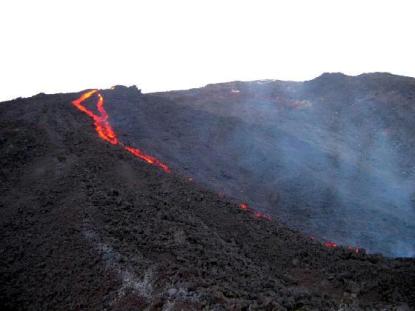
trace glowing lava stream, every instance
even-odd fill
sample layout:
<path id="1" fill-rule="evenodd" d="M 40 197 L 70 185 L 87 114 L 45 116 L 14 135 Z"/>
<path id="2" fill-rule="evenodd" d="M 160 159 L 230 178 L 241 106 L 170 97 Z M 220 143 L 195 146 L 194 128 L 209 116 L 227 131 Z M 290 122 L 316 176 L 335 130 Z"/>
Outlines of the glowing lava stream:
<path id="1" fill-rule="evenodd" d="M 248 205 L 247 203 L 240 203 L 239 206 L 240 209 L 247 212 L 252 213 L 255 218 L 271 221 L 272 219 L 272 217 L 259 211 L 252 210 Z"/>
<path id="2" fill-rule="evenodd" d="M 77 99 L 71 102 L 73 105 L 93 119 L 96 131 L 100 138 L 114 145 L 119 145 L 136 157 L 142 160 L 151 165 L 161 168 L 164 172 L 169 173 L 171 172 L 169 167 L 165 164 L 160 161 L 156 158 L 146 154 L 140 150 L 131 146 L 127 146 L 118 140 L 117 136 L 115 132 L 111 126 L 108 120 L 108 115 L 104 107 L 104 100 L 102 95 L 96 90 L 91 90 L 83 94 Z M 98 98 L 97 106 L 98 114 L 93 112 L 87 108 L 82 104 L 83 102 L 91 97 L 96 94 Z"/>
<path id="3" fill-rule="evenodd" d="M 108 142 L 113 145 L 119 145 L 123 147 L 123 149 L 140 159 L 151 165 L 158 167 L 167 173 L 171 173 L 170 168 L 155 157 L 148 155 L 136 148 L 126 145 L 119 141 L 115 132 L 108 121 L 108 114 L 104 108 L 104 97 L 95 89 L 84 93 L 77 99 L 71 102 L 73 105 L 93 119 L 96 131 L 100 138 Z M 252 214 L 256 218 L 270 221 L 273 219 L 268 215 L 250 208 L 247 203 L 241 203 L 239 206 L 240 209 Z M 96 94 L 98 98 L 97 106 L 98 114 L 97 114 L 85 107 L 82 103 Z M 336 248 L 337 244 L 331 241 L 327 241 L 322 244 L 328 248 Z M 360 249 L 358 248 L 349 246 L 348 249 L 353 252 L 359 253 Z M 192 181 L 190 177 L 188 181 Z"/>

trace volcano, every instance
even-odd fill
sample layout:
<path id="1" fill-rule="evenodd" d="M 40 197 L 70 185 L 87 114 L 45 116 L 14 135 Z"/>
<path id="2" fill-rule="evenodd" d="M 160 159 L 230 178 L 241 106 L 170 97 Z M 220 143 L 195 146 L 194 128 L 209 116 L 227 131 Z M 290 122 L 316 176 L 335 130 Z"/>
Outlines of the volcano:
<path id="1" fill-rule="evenodd" d="M 326 74 L 307 82 L 264 81 L 220 83 L 190 90 L 145 94 L 135 87 L 116 86 L 107 90 L 88 90 L 78 93 L 39 95 L 0 103 L 0 150 L 1 227 L 0 306 L 2 310 L 104 310 L 375 310 L 409 310 L 415 307 L 414 214 L 414 150 L 412 126 L 415 122 L 415 79 L 379 73 L 351 77 L 341 74 Z"/>

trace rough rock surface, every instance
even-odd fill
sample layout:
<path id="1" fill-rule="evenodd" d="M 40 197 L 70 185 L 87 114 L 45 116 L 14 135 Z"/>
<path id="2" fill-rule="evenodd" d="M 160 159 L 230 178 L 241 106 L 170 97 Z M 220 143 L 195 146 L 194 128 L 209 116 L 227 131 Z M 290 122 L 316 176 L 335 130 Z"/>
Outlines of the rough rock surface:
<path id="1" fill-rule="evenodd" d="M 211 190 L 246 202 L 279 219 L 291 227 L 319 238 L 342 244 L 362 247 L 371 252 L 393 257 L 415 257 L 415 133 L 415 79 L 383 73 L 376 73 L 353 76 L 332 73 L 323 75 L 310 81 L 294 82 L 273 80 L 244 82 L 239 81 L 208 85 L 201 88 L 144 95 L 114 91 L 106 94 L 108 110 L 115 128 L 130 143 L 152 151 L 181 174 L 188 175 Z"/>
<path id="2" fill-rule="evenodd" d="M 69 104 L 80 94 L 66 94 L 48 95 L 41 94 L 27 99 L 18 99 L 0 104 L 0 310 L 288 310 L 403 310 L 415 307 L 415 261 L 411 259 L 388 259 L 378 255 L 357 254 L 342 247 L 330 249 L 275 220 L 269 221 L 258 219 L 238 208 L 238 203 L 208 190 L 202 186 L 176 174 L 167 174 L 138 160 L 120 148 L 104 142 L 97 137 L 90 119 Z"/>

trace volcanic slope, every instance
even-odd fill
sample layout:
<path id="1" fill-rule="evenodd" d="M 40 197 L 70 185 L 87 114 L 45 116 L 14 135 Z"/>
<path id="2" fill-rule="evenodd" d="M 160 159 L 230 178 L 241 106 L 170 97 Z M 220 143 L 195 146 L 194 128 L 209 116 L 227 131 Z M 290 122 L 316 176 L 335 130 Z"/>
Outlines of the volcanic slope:
<path id="1" fill-rule="evenodd" d="M 388 259 L 378 255 L 369 255 L 339 247 L 330 249 L 274 220 L 268 221 L 240 208 L 237 201 L 209 191 L 172 170 L 171 174 L 138 158 L 119 144 L 112 144 L 97 136 L 97 126 L 90 117 L 71 104 L 83 93 L 49 95 L 41 94 L 25 99 L 18 99 L 0 104 L 0 187 L 1 191 L 0 210 L 0 310 L 147 310 L 310 310 L 409 309 L 415 307 L 415 261 L 411 259 Z M 143 96 L 149 105 L 158 103 L 153 97 L 140 94 L 135 88 L 119 88 L 100 92 L 108 104 L 114 96 L 121 101 L 130 97 Z M 126 134 L 114 127 L 120 141 L 128 143 Z M 92 112 L 96 104 L 96 97 L 84 102 Z M 143 148 L 144 152 L 160 157 L 156 149 Z M 170 166 L 168 157 L 159 159 Z M 111 112 L 107 121 L 112 125 Z M 134 142 L 133 148 L 143 147 Z M 165 111 L 154 111 L 165 116 Z"/>
<path id="2" fill-rule="evenodd" d="M 372 253 L 379 252 L 390 257 L 415 257 L 415 251 L 415 110 L 415 79 L 383 73 L 364 74 L 359 76 L 348 76 L 338 73 L 322 75 L 310 81 L 294 82 L 274 80 L 212 84 L 196 89 L 158 93 L 145 97 L 118 102 L 116 96 L 107 103 L 116 129 L 128 135 L 128 140 L 155 151 L 169 162 L 173 168 L 191 176 L 211 189 L 242 200 L 281 220 L 288 225 L 314 236 L 341 244 L 363 247 Z"/>

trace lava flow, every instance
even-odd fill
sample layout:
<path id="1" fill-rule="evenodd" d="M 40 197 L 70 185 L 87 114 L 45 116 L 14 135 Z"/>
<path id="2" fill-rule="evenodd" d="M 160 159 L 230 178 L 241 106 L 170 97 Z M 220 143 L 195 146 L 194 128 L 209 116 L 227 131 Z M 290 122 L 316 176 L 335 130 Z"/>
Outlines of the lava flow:
<path id="1" fill-rule="evenodd" d="M 338 245 L 334 242 L 330 241 L 327 241 L 323 243 L 324 246 L 328 248 L 336 248 L 337 246 Z"/>
<path id="2" fill-rule="evenodd" d="M 108 114 L 104 108 L 104 97 L 95 89 L 84 93 L 77 99 L 72 102 L 73 105 L 93 119 L 96 131 L 100 138 L 114 145 L 120 145 L 125 150 L 140 159 L 151 165 L 161 168 L 164 172 L 169 173 L 171 172 L 169 167 L 156 158 L 147 154 L 136 148 L 124 144 L 118 140 L 116 133 L 111 126 L 108 120 Z M 250 208 L 247 203 L 240 203 L 239 208 L 251 214 L 256 218 L 270 221 L 273 219 L 268 215 Z M 98 113 L 95 113 L 82 104 L 84 101 L 95 95 L 98 97 L 97 108 Z M 328 248 L 337 248 L 337 244 L 331 241 L 327 241 L 322 244 Z M 357 253 L 361 252 L 359 248 L 349 246 L 348 249 L 353 252 Z M 191 177 L 188 181 L 192 181 Z"/>
<path id="3" fill-rule="evenodd" d="M 115 132 L 111 126 L 108 120 L 108 114 L 104 108 L 104 99 L 102 95 L 96 90 L 91 90 L 83 94 L 77 99 L 72 102 L 73 105 L 93 119 L 96 131 L 100 138 L 114 145 L 119 145 L 136 157 L 142 160 L 151 165 L 157 166 L 167 173 L 171 172 L 169 167 L 156 158 L 152 156 L 146 154 L 140 150 L 131 146 L 127 146 L 120 142 L 119 141 Z M 97 107 L 98 113 L 95 113 L 84 106 L 82 103 L 86 100 L 90 98 L 96 94 L 98 98 Z"/>
<path id="4" fill-rule="evenodd" d="M 324 246 L 328 248 L 337 248 L 338 246 L 335 242 L 329 241 L 327 241 L 323 243 Z M 363 250 L 357 247 L 352 246 L 348 246 L 347 248 L 348 250 L 357 254 L 361 252 Z"/>
<path id="5" fill-rule="evenodd" d="M 84 93 L 81 97 L 76 100 L 72 102 L 78 109 L 85 113 L 93 119 L 96 130 L 99 136 L 104 140 L 109 142 L 114 145 L 118 144 L 118 139 L 114 131 L 110 125 L 108 121 L 108 115 L 105 110 L 103 106 L 104 102 L 102 95 L 96 90 L 91 90 L 91 91 Z M 98 95 L 97 109 L 100 115 L 95 114 L 90 110 L 85 107 L 82 103 L 83 102 L 94 95 L 94 93 Z"/>
<path id="6" fill-rule="evenodd" d="M 248 205 L 247 203 L 240 203 L 239 206 L 240 209 L 251 213 L 253 214 L 253 216 L 259 219 L 262 219 L 270 221 L 272 220 L 272 217 L 259 211 L 252 210 Z"/>
<path id="7" fill-rule="evenodd" d="M 157 166 L 164 170 L 165 172 L 170 173 L 170 171 L 169 167 L 165 164 L 159 161 L 157 158 L 147 155 L 140 150 L 139 149 L 127 146 L 124 146 L 124 149 L 128 151 L 135 156 L 143 160 L 148 163 L 148 164 Z"/>

